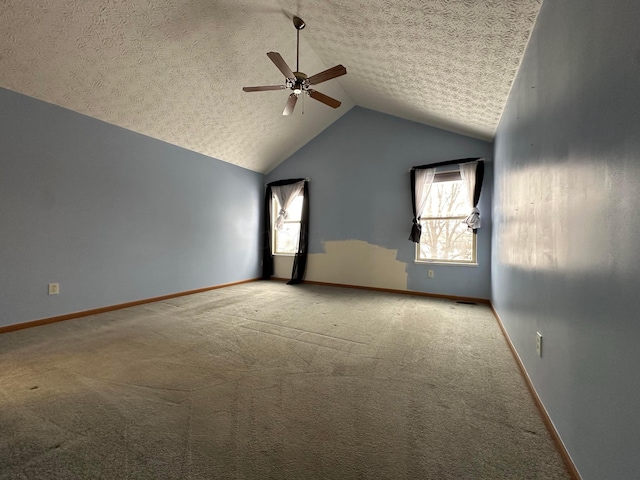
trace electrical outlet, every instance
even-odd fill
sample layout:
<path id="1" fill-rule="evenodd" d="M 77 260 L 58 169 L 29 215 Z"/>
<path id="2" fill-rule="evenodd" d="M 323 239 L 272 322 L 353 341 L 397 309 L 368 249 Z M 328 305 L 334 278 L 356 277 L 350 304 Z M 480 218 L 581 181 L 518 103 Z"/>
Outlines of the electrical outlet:
<path id="1" fill-rule="evenodd" d="M 435 274 L 434 276 L 434 270 L 428 270 L 428 278 L 434 278 Z"/>
<path id="2" fill-rule="evenodd" d="M 59 288 L 59 283 L 49 283 L 48 286 L 48 294 L 51 295 L 57 295 L 60 293 Z"/>
<path id="3" fill-rule="evenodd" d="M 536 351 L 539 357 L 543 356 L 542 355 L 542 334 L 538 332 L 536 334 Z"/>

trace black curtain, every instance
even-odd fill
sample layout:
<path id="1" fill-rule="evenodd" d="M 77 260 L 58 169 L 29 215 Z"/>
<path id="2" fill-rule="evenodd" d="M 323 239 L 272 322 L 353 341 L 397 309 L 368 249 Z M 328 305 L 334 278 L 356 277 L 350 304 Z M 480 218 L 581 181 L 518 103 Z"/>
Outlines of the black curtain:
<path id="1" fill-rule="evenodd" d="M 308 180 L 300 178 L 272 182 L 267 185 L 265 193 L 263 223 L 263 259 L 262 278 L 266 280 L 270 278 L 273 274 L 272 229 L 272 187 L 291 184 L 304 181 L 303 196 L 304 194 L 300 227 L 300 233 L 298 251 L 294 257 L 294 262 L 292 272 L 292 277 L 288 284 L 297 284 L 302 283 L 306 268 L 308 249 L 309 211 L 309 201 Z"/>
<path id="2" fill-rule="evenodd" d="M 263 246 L 262 251 L 263 255 L 262 278 L 266 280 L 270 278 L 273 274 L 273 259 L 271 234 L 272 236 L 271 225 L 272 193 L 271 185 L 269 184 L 266 188 L 264 203 L 263 228 Z"/>
<path id="3" fill-rule="evenodd" d="M 413 219 L 413 223 L 410 235 L 409 240 L 415 243 L 419 243 L 421 235 L 422 228 L 417 217 L 415 198 L 415 170 L 419 169 L 434 168 L 450 165 L 458 165 L 462 163 L 466 163 L 478 161 L 478 166 L 476 172 L 476 182 L 474 198 L 474 207 L 476 206 L 479 200 L 484 172 L 484 163 L 481 161 L 482 157 L 476 157 L 472 158 L 468 158 L 441 162 L 425 165 L 411 167 L 410 172 L 411 196 Z M 478 233 L 475 229 L 473 233 Z"/>
<path id="4" fill-rule="evenodd" d="M 479 200 L 481 192 L 483 182 L 484 172 L 484 162 L 479 160 L 476 170 L 476 179 L 474 192 L 473 207 L 477 207 Z"/>
<path id="5" fill-rule="evenodd" d="M 413 223 L 410 235 L 409 240 L 415 243 L 419 243 L 421 236 L 422 228 L 417 217 L 416 205 L 415 196 L 415 171 L 417 167 L 413 167 L 410 171 L 411 192 L 411 196 L 413 219 Z"/>
<path id="6" fill-rule="evenodd" d="M 479 200 L 481 192 L 483 182 L 484 172 L 484 162 L 479 160 L 476 169 L 476 176 L 474 189 L 473 202 L 473 208 L 477 207 Z M 478 229 L 474 228 L 472 233 L 477 234 Z M 480 218 L 479 213 L 478 214 L 478 218 Z"/>
<path id="7" fill-rule="evenodd" d="M 288 284 L 297 284 L 302 283 L 306 268 L 308 249 L 309 214 L 309 201 L 308 182 L 305 180 L 303 191 L 304 196 L 303 199 L 298 250 L 294 258 L 294 262 L 292 272 L 292 277 Z"/>

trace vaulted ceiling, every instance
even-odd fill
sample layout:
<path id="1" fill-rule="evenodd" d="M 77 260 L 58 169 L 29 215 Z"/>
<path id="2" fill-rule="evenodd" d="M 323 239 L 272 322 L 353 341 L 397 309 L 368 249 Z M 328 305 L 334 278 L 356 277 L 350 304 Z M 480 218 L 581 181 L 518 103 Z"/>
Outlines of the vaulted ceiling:
<path id="1" fill-rule="evenodd" d="M 268 172 L 356 105 L 491 141 L 543 0 L 41 0 L 3 0 L 0 6 L 0 86 L 258 172 Z M 285 118 L 282 113 L 289 91 L 243 93 L 242 86 L 283 84 L 283 76 L 265 54 L 276 50 L 295 71 L 296 57 L 296 31 L 290 18 L 296 14 L 307 23 L 300 36 L 300 70 L 311 75 L 340 63 L 346 67 L 348 74 L 315 86 L 317 90 L 343 102 L 336 110 L 307 97 L 298 101 L 294 114 Z"/>

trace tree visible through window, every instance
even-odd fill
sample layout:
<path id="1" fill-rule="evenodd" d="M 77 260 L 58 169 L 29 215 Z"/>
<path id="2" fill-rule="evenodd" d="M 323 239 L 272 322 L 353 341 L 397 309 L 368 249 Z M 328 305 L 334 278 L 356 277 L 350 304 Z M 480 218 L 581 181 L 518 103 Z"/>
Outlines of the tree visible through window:
<path id="1" fill-rule="evenodd" d="M 463 221 L 468 215 L 469 208 L 464 188 L 458 172 L 453 173 L 437 174 L 431 187 L 425 210 L 420 220 L 422 231 L 420 243 L 416 245 L 416 261 L 422 261 L 449 262 L 454 263 L 476 263 L 476 237 Z"/>
<path id="2" fill-rule="evenodd" d="M 293 255 L 297 252 L 299 240 L 301 215 L 304 195 L 298 195 L 291 204 L 287 212 L 287 216 L 284 220 L 284 224 L 281 230 L 275 229 L 272 222 L 273 253 L 277 255 Z M 273 212 L 279 212 L 281 208 L 277 199 L 273 197 Z"/>

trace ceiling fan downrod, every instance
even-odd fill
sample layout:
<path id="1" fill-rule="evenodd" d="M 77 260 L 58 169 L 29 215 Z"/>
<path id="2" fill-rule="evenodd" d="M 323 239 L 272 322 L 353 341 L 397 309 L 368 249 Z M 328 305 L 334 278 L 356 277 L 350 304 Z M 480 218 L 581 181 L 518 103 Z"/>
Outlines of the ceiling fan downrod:
<path id="1" fill-rule="evenodd" d="M 293 23 L 297 31 L 297 37 L 296 60 L 296 71 L 299 72 L 299 42 L 300 30 L 304 28 L 306 24 L 305 23 L 300 17 L 294 15 L 293 19 Z"/>

